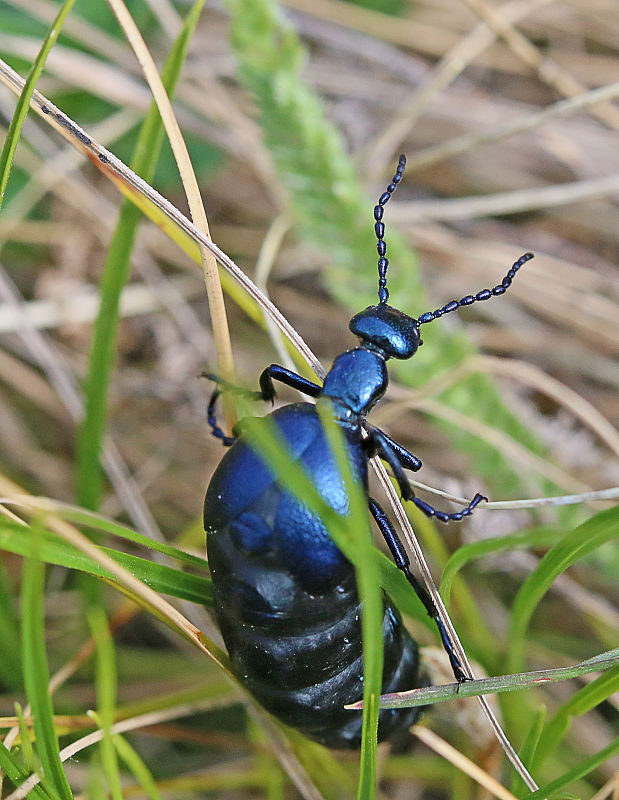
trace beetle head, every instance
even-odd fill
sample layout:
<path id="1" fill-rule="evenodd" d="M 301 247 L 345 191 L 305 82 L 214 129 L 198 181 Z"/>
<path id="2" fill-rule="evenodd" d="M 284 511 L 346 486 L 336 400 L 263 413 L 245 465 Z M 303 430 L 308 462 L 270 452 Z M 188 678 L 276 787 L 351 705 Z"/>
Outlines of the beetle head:
<path id="1" fill-rule="evenodd" d="M 354 316 L 349 323 L 350 330 L 361 339 L 363 345 L 380 352 L 387 358 L 409 359 L 416 351 L 421 343 L 419 332 L 419 324 L 417 320 L 384 303 L 368 307 Z"/>

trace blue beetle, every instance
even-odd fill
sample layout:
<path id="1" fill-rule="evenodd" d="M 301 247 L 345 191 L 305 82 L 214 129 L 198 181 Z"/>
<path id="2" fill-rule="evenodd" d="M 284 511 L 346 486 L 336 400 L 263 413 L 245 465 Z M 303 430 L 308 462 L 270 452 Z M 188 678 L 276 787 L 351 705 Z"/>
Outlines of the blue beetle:
<path id="1" fill-rule="evenodd" d="M 362 697 L 363 663 L 359 605 L 353 568 L 332 541 L 323 522 L 297 498 L 279 486 L 270 467 L 245 440 L 241 429 L 228 437 L 217 424 L 214 407 L 222 388 L 243 391 L 214 376 L 206 375 L 217 383 L 209 402 L 208 421 L 214 435 L 229 449 L 212 477 L 205 499 L 204 518 L 216 616 L 236 674 L 263 706 L 287 724 L 331 748 L 355 748 L 360 745 L 362 713 L 345 711 L 344 706 Z M 263 370 L 254 398 L 273 402 L 276 396 L 273 381 L 279 381 L 317 400 L 328 398 L 336 420 L 344 435 L 353 474 L 366 493 L 369 509 L 394 558 L 437 626 L 457 680 L 467 679 L 431 597 L 410 570 L 410 561 L 388 516 L 368 492 L 368 459 L 377 454 L 392 468 L 403 499 L 411 501 L 427 515 L 444 522 L 468 516 L 485 497 L 478 493 L 461 512 L 441 512 L 415 496 L 404 470 L 419 471 L 421 460 L 365 419 L 388 386 L 387 359 L 410 359 L 421 345 L 420 326 L 464 306 L 505 293 L 519 268 L 533 256 L 528 252 L 515 262 L 500 284 L 414 318 L 388 305 L 384 207 L 402 178 L 407 159 L 401 155 L 394 177 L 374 208 L 375 231 L 378 241 L 379 303 L 353 316 L 349 326 L 360 345 L 337 356 L 321 387 L 275 363 Z M 340 514 L 348 513 L 346 490 L 314 405 L 297 402 L 274 411 L 271 417 L 287 445 L 290 456 L 299 462 L 323 499 Z M 384 648 L 383 693 L 415 688 L 421 683 L 417 645 L 405 629 L 397 610 L 385 595 L 383 623 Z M 381 710 L 378 733 L 380 741 L 405 730 L 419 718 L 419 709 Z"/>

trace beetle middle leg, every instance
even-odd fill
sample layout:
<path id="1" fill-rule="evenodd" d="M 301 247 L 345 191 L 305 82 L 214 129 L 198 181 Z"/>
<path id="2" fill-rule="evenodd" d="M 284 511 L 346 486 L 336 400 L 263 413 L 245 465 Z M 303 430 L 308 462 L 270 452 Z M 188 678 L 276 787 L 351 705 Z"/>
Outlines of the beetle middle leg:
<path id="1" fill-rule="evenodd" d="M 369 435 L 367 439 L 375 441 L 370 446 L 375 446 L 372 455 L 383 452 L 388 449 L 394 452 L 401 466 L 415 472 L 421 469 L 422 463 L 420 459 L 390 437 L 383 431 L 365 422 L 363 426 Z M 376 447 L 376 442 L 380 439 L 381 448 Z M 385 459 L 390 463 L 390 458 Z"/>
<path id="2" fill-rule="evenodd" d="M 421 467 L 421 461 L 411 453 L 389 437 L 380 429 L 367 425 L 368 438 L 363 442 L 369 456 L 378 455 L 388 463 L 394 474 L 403 499 L 412 502 L 428 517 L 434 517 L 443 523 L 452 520 L 458 521 L 471 514 L 480 502 L 487 501 L 488 498 L 478 492 L 466 507 L 459 511 L 450 513 L 439 510 L 422 500 L 417 498 L 404 471 L 405 468 L 415 471 Z"/>
<path id="3" fill-rule="evenodd" d="M 369 508 L 390 551 L 395 564 L 401 570 L 423 604 L 429 616 L 435 621 L 445 650 L 448 656 L 456 680 L 461 683 L 471 679 L 466 674 L 456 653 L 450 637 L 441 619 L 434 601 L 426 589 L 418 581 L 410 569 L 410 560 L 388 516 L 379 504 L 372 497 L 368 498 Z"/>

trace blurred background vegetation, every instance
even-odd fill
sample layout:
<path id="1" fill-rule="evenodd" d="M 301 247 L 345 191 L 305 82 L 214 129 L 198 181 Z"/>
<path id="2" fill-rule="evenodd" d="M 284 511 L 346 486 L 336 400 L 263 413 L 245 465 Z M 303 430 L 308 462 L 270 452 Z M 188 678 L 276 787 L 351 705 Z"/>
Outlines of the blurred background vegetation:
<path id="1" fill-rule="evenodd" d="M 419 0 L 292 0 L 280 6 L 266 0 L 206 3 L 189 43 L 173 104 L 200 184 L 213 240 L 268 293 L 325 365 L 355 342 L 346 329 L 350 315 L 376 300 L 376 274 L 372 208 L 403 151 L 410 159 L 403 183 L 385 211 L 392 304 L 414 316 L 498 281 L 525 250 L 536 252 L 506 295 L 424 328 L 424 348 L 410 363 L 394 365 L 389 397 L 371 418 L 424 461 L 423 482 L 467 498 L 479 490 L 498 500 L 580 493 L 618 485 L 619 277 L 617 273 L 619 169 L 618 5 L 612 0 Z M 201 500 L 223 450 L 205 426 L 209 386 L 196 375 L 218 369 L 203 281 L 195 263 L 158 227 L 144 218 L 135 243 L 117 228 L 120 195 L 110 180 L 32 112 L 25 123 L 0 216 L 0 471 L 30 493 L 86 506 L 152 537 L 203 557 Z M 355 797 L 358 766 L 354 753 L 341 758 L 282 733 L 250 706 L 214 663 L 107 586 L 88 587 L 77 571 L 88 568 L 55 549 L 43 552 L 48 574 L 22 573 L 23 535 L 10 519 L 1 532 L 0 715 L 27 773 L 35 763 L 23 722 L 20 736 L 11 724 L 15 700 L 24 705 L 29 666 L 41 678 L 43 666 L 20 640 L 19 610 L 34 619 L 42 608 L 33 587 L 45 585 L 47 659 L 52 675 L 69 661 L 77 670 L 54 692 L 55 730 L 64 745 L 95 726 L 85 711 L 108 708 L 108 721 L 153 712 L 152 725 L 128 735 L 119 778 L 105 748 L 93 758 L 86 749 L 66 768 L 72 788 L 89 796 L 250 797 Z M 471 558 L 453 592 L 450 610 L 469 653 L 489 672 L 561 667 L 617 645 L 618 517 L 599 502 L 524 510 L 480 510 L 465 524 L 439 528 L 412 516 L 436 576 L 457 548 Z M 92 137 L 129 164 L 152 99 L 140 68 L 105 0 L 77 0 L 36 87 Z M 610 798 L 617 763 L 617 671 L 508 697 L 501 706 L 506 730 L 541 785 L 574 771 L 559 788 L 580 797 Z M 108 393 L 98 396 L 112 455 L 100 503 L 84 490 L 78 443 L 79 387 L 88 383 L 98 288 L 115 231 L 130 253 L 131 273 L 122 297 Z M 486 796 L 473 781 L 424 744 L 402 753 L 379 752 L 380 791 L 385 798 L 466 798 Z M 437 706 L 423 722 L 522 797 L 485 723 L 468 714 L 475 700 Z M 25 77 L 60 6 L 50 0 L 0 1 L 0 57 Z M 289 357 L 246 296 L 227 302 L 237 379 L 252 388 L 265 365 Z M 162 66 L 190 9 L 184 1 L 136 0 L 127 4 L 158 66 Z M 174 577 L 133 561 L 125 564 L 157 590 L 183 599 L 182 613 L 216 638 L 198 599 L 208 605 L 206 571 L 177 572 L 177 588 L 163 585 Z M 186 201 L 170 146 L 164 141 L 154 176 L 139 172 L 186 214 Z M 582 523 L 582 553 L 575 545 L 555 573 L 540 558 Z M 154 561 L 157 554 L 139 542 L 118 541 L 111 528 L 97 542 Z M 17 99 L 0 85 L 0 122 L 6 131 Z M 101 618 L 84 615 L 85 605 L 104 608 L 114 635 L 114 656 Z M 434 642 L 422 619 L 408 624 L 423 645 Z M 528 625 L 526 598 L 543 602 Z M 136 766 L 137 758 L 156 780 L 155 790 Z M 504 539 L 482 556 L 482 541 Z M 31 644 L 44 633 L 25 626 Z M 119 685 L 106 695 L 104 676 Z M 281 402 L 298 399 L 282 388 Z"/>

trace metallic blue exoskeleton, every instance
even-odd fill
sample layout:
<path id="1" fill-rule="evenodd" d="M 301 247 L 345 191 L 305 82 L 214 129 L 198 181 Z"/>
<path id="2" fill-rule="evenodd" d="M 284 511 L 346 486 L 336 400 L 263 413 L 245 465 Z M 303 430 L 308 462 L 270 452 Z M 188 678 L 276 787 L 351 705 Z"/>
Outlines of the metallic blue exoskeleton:
<path id="1" fill-rule="evenodd" d="M 359 747 L 361 732 L 361 713 L 346 711 L 343 704 L 363 697 L 363 670 L 359 603 L 355 587 L 354 569 L 332 542 L 323 523 L 290 494 L 279 489 L 271 470 L 240 437 L 223 459 L 210 484 L 205 502 L 205 524 L 208 534 L 208 557 L 214 585 L 217 619 L 235 670 L 255 697 L 272 713 L 317 741 L 334 748 Z M 304 402 L 279 408 L 272 416 L 295 458 L 299 460 L 325 500 L 341 514 L 347 511 L 347 495 L 314 406 Z M 397 610 L 386 601 L 383 625 L 385 645 L 384 692 L 419 685 L 417 647 L 403 627 Z M 354 476 L 367 487 L 367 459 L 358 428 L 345 428 Z M 379 735 L 383 738 L 415 721 L 419 711 L 412 709 L 405 712 L 381 711 Z"/>
<path id="2" fill-rule="evenodd" d="M 221 388 L 235 388 L 210 375 L 218 383 L 209 403 L 208 420 L 213 432 L 230 449 L 215 472 L 205 497 L 204 516 L 209 561 L 215 592 L 215 612 L 236 674 L 267 710 L 310 737 L 332 748 L 359 747 L 361 732 L 361 713 L 345 711 L 344 706 L 361 698 L 363 666 L 359 604 L 353 568 L 331 540 L 324 523 L 297 498 L 280 487 L 271 468 L 242 436 L 227 436 L 216 423 L 215 404 Z M 431 597 L 411 573 L 409 559 L 386 513 L 368 494 L 368 458 L 377 454 L 391 466 L 404 500 L 410 500 L 426 514 L 445 522 L 467 517 L 484 498 L 480 493 L 460 512 L 444 513 L 415 497 L 404 470 L 418 471 L 422 461 L 367 421 L 366 415 L 387 391 L 389 358 L 409 359 L 422 343 L 419 326 L 466 305 L 505 293 L 518 269 L 533 256 L 529 252 L 516 261 L 501 283 L 414 319 L 387 304 L 386 266 L 383 217 L 384 206 L 402 178 L 406 159 L 401 155 L 396 174 L 374 208 L 375 230 L 378 240 L 379 302 L 351 318 L 350 329 L 359 339 L 359 345 L 336 358 L 321 387 L 280 366 L 272 365 L 263 371 L 255 398 L 274 401 L 276 379 L 317 400 L 328 398 L 337 423 L 343 431 L 353 475 L 367 494 L 369 508 L 395 560 L 437 625 L 457 680 L 467 679 Z M 299 462 L 326 503 L 345 516 L 349 507 L 345 487 L 324 434 L 315 406 L 307 402 L 283 407 L 270 414 L 294 459 Z M 383 693 L 412 689 L 421 683 L 417 646 L 403 626 L 398 611 L 385 596 L 383 624 L 384 648 Z M 403 731 L 417 720 L 419 709 L 380 711 L 379 740 Z"/>

